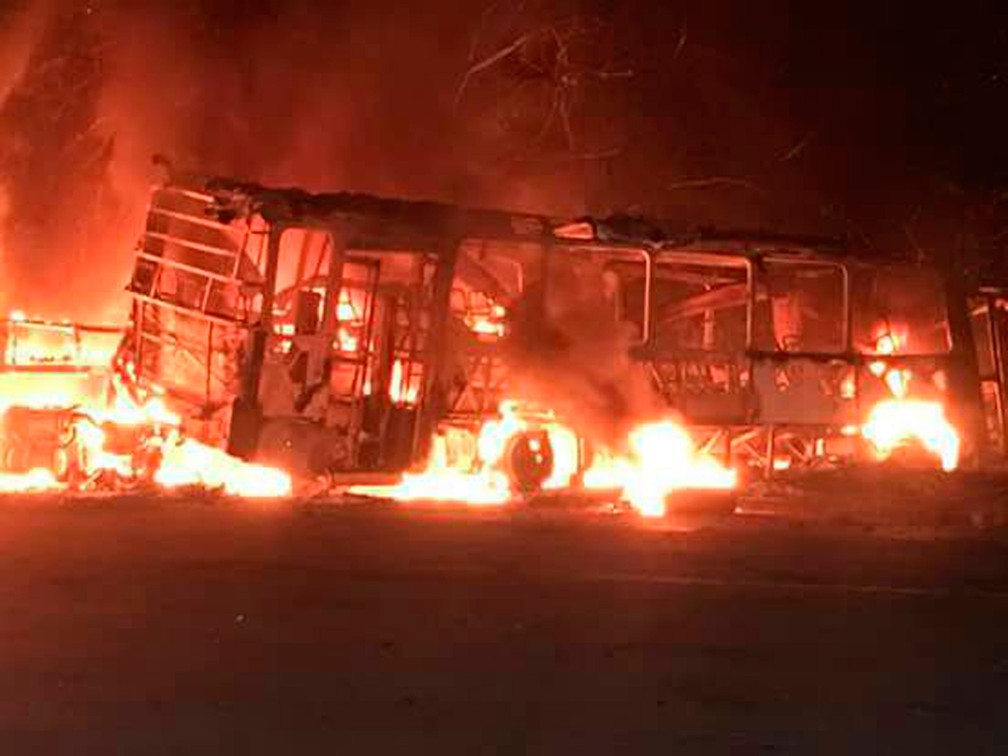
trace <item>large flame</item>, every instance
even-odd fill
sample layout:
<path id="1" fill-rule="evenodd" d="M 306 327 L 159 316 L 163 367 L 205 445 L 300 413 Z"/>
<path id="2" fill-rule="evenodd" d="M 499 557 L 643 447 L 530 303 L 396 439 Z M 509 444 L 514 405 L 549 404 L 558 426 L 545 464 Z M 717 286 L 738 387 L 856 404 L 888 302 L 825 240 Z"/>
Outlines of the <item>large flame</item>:
<path id="1" fill-rule="evenodd" d="M 421 501 L 446 501 L 480 505 L 499 505 L 507 503 L 513 496 L 506 475 L 485 465 L 476 470 L 461 469 L 449 464 L 446 438 L 439 434 L 433 438 L 431 452 L 425 469 L 418 473 L 405 473 L 398 484 L 383 486 L 356 485 L 349 488 L 350 493 L 366 496 L 373 496 L 406 502 Z"/>
<path id="2" fill-rule="evenodd" d="M 591 489 L 619 489 L 624 500 L 645 516 L 658 517 L 665 515 L 667 498 L 679 489 L 704 489 L 729 490 L 737 485 L 737 473 L 706 455 L 698 454 L 690 436 L 682 426 L 672 421 L 666 420 L 637 426 L 629 435 L 629 454 L 617 456 L 607 453 L 600 454 L 591 468 L 585 472 L 584 481 L 585 487 Z"/>
<path id="3" fill-rule="evenodd" d="M 862 435 L 870 441 L 880 457 L 887 458 L 898 448 L 909 441 L 917 440 L 929 451 L 939 458 L 943 471 L 953 471 L 959 463 L 960 440 L 955 428 L 946 418 L 943 406 L 938 402 L 908 399 L 892 399 L 880 402 L 871 409 L 868 419 L 862 428 Z"/>
<path id="4" fill-rule="evenodd" d="M 899 448 L 916 440 L 926 450 L 937 457 L 944 471 L 952 471 L 958 466 L 961 442 L 957 431 L 947 418 L 941 402 L 910 398 L 912 374 L 910 370 L 890 367 L 883 358 L 868 363 L 869 372 L 884 381 L 893 398 L 883 400 L 872 407 L 860 432 L 871 444 L 878 458 L 887 459 Z M 880 355 L 893 355 L 906 348 L 908 332 L 896 334 L 891 328 L 885 328 L 876 339 L 874 352 Z"/>
<path id="5" fill-rule="evenodd" d="M 268 498 L 288 496 L 292 490 L 292 479 L 287 473 L 279 469 L 248 463 L 231 456 L 219 449 L 208 446 L 192 439 L 179 439 L 164 447 L 162 461 L 153 476 L 155 482 L 168 488 L 183 486 L 196 486 L 222 490 L 233 497 Z"/>

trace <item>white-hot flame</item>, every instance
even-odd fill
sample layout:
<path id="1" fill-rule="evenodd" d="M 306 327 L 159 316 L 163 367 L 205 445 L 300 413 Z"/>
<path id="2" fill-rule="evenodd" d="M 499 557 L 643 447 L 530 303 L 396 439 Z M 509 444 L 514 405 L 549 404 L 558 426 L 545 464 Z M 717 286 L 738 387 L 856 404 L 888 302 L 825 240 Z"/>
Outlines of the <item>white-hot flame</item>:
<path id="1" fill-rule="evenodd" d="M 0 473 L 0 493 L 31 492 L 38 492 L 56 490 L 62 488 L 52 471 L 46 468 L 35 468 L 25 473 Z"/>
<path id="2" fill-rule="evenodd" d="M 862 436 L 869 441 L 878 457 L 884 459 L 889 458 L 895 450 L 909 442 L 916 441 L 925 449 L 939 459 L 943 470 L 952 471 L 958 466 L 961 442 L 956 429 L 947 418 L 941 402 L 909 398 L 913 375 L 909 369 L 890 367 L 883 359 L 868 363 L 869 372 L 884 381 L 893 398 L 884 400 L 872 407 L 866 421 L 860 430 Z M 907 335 L 898 336 L 887 330 L 879 336 L 875 345 L 875 352 L 882 355 L 896 354 L 907 344 Z"/>
<path id="3" fill-rule="evenodd" d="M 351 487 L 350 493 L 366 496 L 374 496 L 406 502 L 421 501 L 447 501 L 481 505 L 499 505 L 507 503 L 513 497 L 505 474 L 484 466 L 477 470 L 460 469 L 449 464 L 446 438 L 439 434 L 434 436 L 428 461 L 424 471 L 417 473 L 405 473 L 398 484 L 383 486 L 372 486 L 360 485 Z"/>
<path id="4" fill-rule="evenodd" d="M 644 516 L 658 517 L 665 515 L 667 498 L 677 490 L 692 489 L 728 490 L 737 486 L 737 473 L 706 455 L 698 454 L 690 436 L 682 426 L 672 421 L 660 421 L 639 426 L 631 432 L 629 439 L 629 454 L 621 456 L 602 454 L 584 475 L 585 488 L 620 489 L 623 498 Z"/>
<path id="5" fill-rule="evenodd" d="M 953 471 L 959 463 L 960 439 L 953 425 L 947 420 L 942 405 L 937 402 L 907 399 L 884 400 L 873 407 L 866 422 L 862 428 L 862 435 L 871 442 L 879 456 L 887 458 L 900 446 L 911 440 L 916 440 L 940 459 L 943 471 Z"/>
<path id="6" fill-rule="evenodd" d="M 208 446 L 192 439 L 182 439 L 163 446 L 163 458 L 154 476 L 155 482 L 168 488 L 187 486 L 197 486 L 213 489 L 219 489 L 232 496 L 252 498 L 269 498 L 289 496 L 292 490 L 292 481 L 290 476 L 282 470 L 244 462 L 216 448 Z"/>

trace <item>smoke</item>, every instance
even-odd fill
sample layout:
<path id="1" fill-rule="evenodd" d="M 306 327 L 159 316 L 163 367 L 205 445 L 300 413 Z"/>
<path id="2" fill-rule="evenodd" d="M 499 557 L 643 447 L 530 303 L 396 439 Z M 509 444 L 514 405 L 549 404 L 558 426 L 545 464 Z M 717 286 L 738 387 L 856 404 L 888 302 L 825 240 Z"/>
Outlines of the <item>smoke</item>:
<path id="1" fill-rule="evenodd" d="M 602 259 L 567 260 L 555 259 L 551 265 L 551 275 L 545 292 L 537 285 L 530 286 L 512 309 L 512 334 L 507 345 L 509 365 L 513 367 L 508 391 L 516 398 L 555 410 L 582 437 L 610 447 L 619 444 L 636 424 L 668 413 L 668 406 L 659 398 L 641 363 L 630 358 L 630 350 L 642 340 L 639 326 L 614 318 L 619 285 L 614 273 L 606 271 Z"/>
<path id="2" fill-rule="evenodd" d="M 443 0 L 418 13 L 411 2 L 235 2 L 230 0 L 125 2 L 35 0 L 0 19 L 0 185 L 7 194 L 9 210 L 2 226 L 7 303 L 45 316 L 120 319 L 125 302 L 121 294 L 151 184 L 158 178 L 149 165 L 153 153 L 168 154 L 178 167 L 281 185 L 296 185 L 315 190 L 344 189 L 481 204 L 579 208 L 557 187 L 496 171 L 494 150 L 480 152 L 483 112 L 459 112 L 454 101 L 477 11 L 464 2 Z"/>
<path id="3" fill-rule="evenodd" d="M 640 211 L 679 219 L 684 225 L 760 226 L 792 231 L 849 230 L 847 203 L 874 208 L 892 185 L 878 180 L 880 152 L 871 148 L 876 118 L 896 116 L 859 91 L 846 99 L 841 86 L 818 90 L 803 80 L 789 90 L 783 71 L 809 68 L 820 59 L 801 29 L 790 29 L 786 12 L 724 0 L 685 11 L 672 4 L 570 0 L 475 4 L 457 0 L 410 1 L 238 0 L 25 0 L 0 14 L 0 185 L 7 194 L 7 217 L 1 225 L 6 303 L 56 316 L 121 318 L 121 292 L 152 181 L 151 154 L 168 154 L 179 167 L 316 190 L 346 189 L 563 214 Z M 528 35 L 534 41 L 468 79 L 463 98 L 458 93 L 465 72 Z M 890 204 L 877 212 L 889 221 L 900 212 Z M 561 34 L 565 47 L 542 42 Z"/>
<path id="4" fill-rule="evenodd" d="M 63 301 L 71 311 L 84 293 L 97 282 L 95 266 L 88 262 L 114 212 L 106 176 L 114 142 L 103 127 L 99 104 L 105 73 L 103 41 L 93 13 L 85 6 L 65 9 L 49 3 L 27 4 L 12 21 L 8 32 L 20 53 L 7 68 L 11 73 L 0 108 L 0 183 L 6 196 L 7 213 L 2 227 L 7 305 L 15 305 L 34 313 L 51 314 L 50 303 Z"/>
<path id="5" fill-rule="evenodd" d="M 48 3 L 11 4 L 4 10 L 0 10 L 0 28 L 5 30 L 0 39 L 0 108 L 4 104 L 22 76 L 28 62 L 29 56 L 40 34 L 47 15 Z M 6 277 L 4 266 L 6 255 L 5 233 L 10 209 L 10 199 L 3 173 L 0 170 L 0 273 Z M 0 288 L 0 307 L 4 307 L 8 292 Z"/>
<path id="6" fill-rule="evenodd" d="M 94 318 L 98 312 L 121 319 L 121 291 L 150 186 L 156 177 L 149 164 L 152 153 L 166 153 L 181 167 L 277 184 L 295 184 L 312 189 L 343 188 L 397 195 L 455 197 L 466 193 L 466 170 L 455 170 L 449 116 L 457 66 L 451 55 L 430 56 L 431 41 L 446 36 L 463 40 L 467 16 L 456 8 L 445 15 L 407 14 L 413 6 L 401 2 L 393 15 L 410 20 L 390 24 L 389 8 L 375 9 L 368 3 L 242 3 L 228 2 L 180 3 L 161 0 L 143 3 L 53 1 L 29 3 L 0 21 L 0 180 L 10 208 L 3 226 L 7 302 L 42 315 Z"/>

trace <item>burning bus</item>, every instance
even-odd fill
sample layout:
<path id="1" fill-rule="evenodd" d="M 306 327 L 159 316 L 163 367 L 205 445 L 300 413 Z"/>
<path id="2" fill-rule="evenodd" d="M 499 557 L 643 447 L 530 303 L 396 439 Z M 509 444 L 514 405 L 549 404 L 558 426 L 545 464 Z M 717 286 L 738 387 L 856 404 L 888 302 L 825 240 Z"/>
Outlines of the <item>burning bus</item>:
<path id="1" fill-rule="evenodd" d="M 546 488 L 618 487 L 627 495 L 658 477 L 669 487 L 731 488 L 738 470 L 760 475 L 918 449 L 946 469 L 1004 445 L 1003 301 L 994 290 L 969 292 L 955 279 L 926 266 L 859 256 L 833 240 L 750 234 L 675 233 L 660 224 L 625 218 L 574 220 L 345 193 L 316 194 L 193 175 L 175 176 L 153 192 L 129 287 L 134 303 L 125 345 L 139 387 L 156 387 L 180 414 L 187 433 L 210 445 L 306 476 L 328 475 L 344 481 L 407 471 L 394 495 L 493 501 Z"/>

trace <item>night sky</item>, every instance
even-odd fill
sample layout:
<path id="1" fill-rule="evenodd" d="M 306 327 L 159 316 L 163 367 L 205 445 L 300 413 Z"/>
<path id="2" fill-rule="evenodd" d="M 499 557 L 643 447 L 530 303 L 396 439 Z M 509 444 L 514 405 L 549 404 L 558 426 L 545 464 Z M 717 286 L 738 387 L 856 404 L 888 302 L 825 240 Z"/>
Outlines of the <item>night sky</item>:
<path id="1" fill-rule="evenodd" d="M 150 155 L 164 152 L 183 167 L 320 190 L 342 188 L 560 213 L 642 213 L 669 217 L 686 227 L 706 224 L 847 235 L 860 246 L 941 259 L 965 249 L 977 259 L 998 260 L 1008 171 L 1008 11 L 996 3 L 929 8 L 919 3 L 569 2 L 431 2 L 164 0 L 140 2 L 8 3 L 0 13 L 0 176 L 7 299 L 33 299 L 71 263 L 101 259 L 79 285 L 81 306 L 93 307 L 92 292 L 120 289 L 150 180 Z"/>

